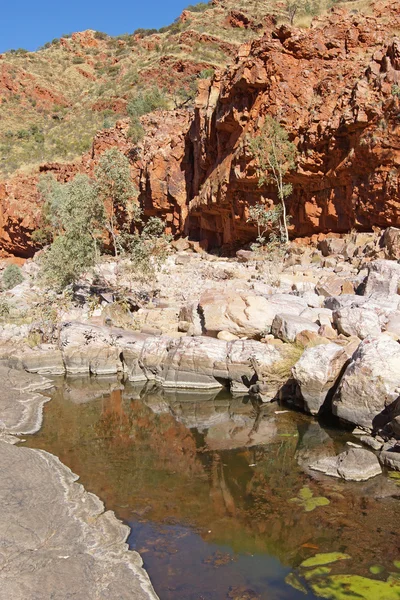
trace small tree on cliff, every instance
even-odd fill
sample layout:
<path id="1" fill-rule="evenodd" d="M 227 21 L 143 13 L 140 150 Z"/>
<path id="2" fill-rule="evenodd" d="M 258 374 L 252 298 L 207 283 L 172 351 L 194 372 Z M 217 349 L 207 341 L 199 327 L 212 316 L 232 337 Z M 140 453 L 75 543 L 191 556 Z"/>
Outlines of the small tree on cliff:
<path id="1" fill-rule="evenodd" d="M 285 177 L 289 171 L 295 167 L 295 161 L 297 154 L 297 150 L 294 144 L 290 142 L 286 131 L 276 120 L 269 116 L 267 116 L 259 135 L 254 137 L 249 140 L 249 146 L 251 151 L 257 162 L 257 168 L 259 176 L 259 185 L 260 187 L 266 183 L 273 183 L 277 189 L 278 198 L 281 204 L 282 212 L 280 223 L 284 244 L 289 241 L 287 222 L 287 214 L 285 201 L 292 194 L 292 184 L 284 182 Z"/>
<path id="2" fill-rule="evenodd" d="M 120 210 L 126 213 L 130 221 L 134 220 L 139 221 L 141 212 L 135 201 L 137 194 L 136 189 L 132 182 L 131 178 L 129 161 L 125 155 L 116 148 L 111 148 L 103 153 L 95 170 L 96 182 L 96 191 L 99 199 L 105 207 L 105 226 L 112 239 L 115 256 L 118 256 L 118 237 L 116 229 L 118 212 Z"/>

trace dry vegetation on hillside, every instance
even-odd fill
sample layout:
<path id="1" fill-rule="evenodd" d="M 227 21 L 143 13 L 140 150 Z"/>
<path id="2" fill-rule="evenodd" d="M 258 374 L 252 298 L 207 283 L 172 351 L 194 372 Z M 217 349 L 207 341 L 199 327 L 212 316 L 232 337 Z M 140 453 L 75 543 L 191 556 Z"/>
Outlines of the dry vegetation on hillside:
<path id="1" fill-rule="evenodd" d="M 211 4 L 201 3 L 190 7 L 171 25 L 157 30 L 141 30 L 116 37 L 110 37 L 100 32 L 88 31 L 54 40 L 35 52 L 27 52 L 21 49 L 0 55 L 0 174 L 7 176 L 19 168 L 56 160 L 70 160 L 88 150 L 94 134 L 100 129 L 113 126 L 118 118 L 126 115 L 127 104 L 139 91 L 155 85 L 164 90 L 169 106 L 189 105 L 196 90 L 198 77 L 209 76 L 215 69 L 224 67 L 233 61 L 239 45 L 262 34 L 267 15 L 273 15 L 278 22 L 290 22 L 295 5 L 294 23 L 307 27 L 314 16 L 329 8 L 333 0 L 300 0 L 296 3 L 267 0 L 214 0 Z"/>

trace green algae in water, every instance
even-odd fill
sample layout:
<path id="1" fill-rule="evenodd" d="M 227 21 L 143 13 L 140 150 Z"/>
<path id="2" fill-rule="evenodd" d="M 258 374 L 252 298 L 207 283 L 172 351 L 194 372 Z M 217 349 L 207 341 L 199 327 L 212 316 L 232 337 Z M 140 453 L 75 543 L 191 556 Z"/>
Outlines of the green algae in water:
<path id="1" fill-rule="evenodd" d="M 377 575 L 383 572 L 384 571 L 384 567 L 380 565 L 372 565 L 369 569 L 369 570 L 372 574 Z"/>
<path id="2" fill-rule="evenodd" d="M 371 579 L 356 575 L 333 575 L 318 580 L 311 583 L 311 587 L 316 594 L 321 597 L 330 600 L 400 600 L 400 581 L 397 585 L 393 580 L 382 581 Z"/>
<path id="3" fill-rule="evenodd" d="M 285 582 L 293 588 L 306 594 L 307 594 L 307 590 L 296 575 L 294 574 L 296 573 L 290 573 L 285 577 Z"/>
<path id="4" fill-rule="evenodd" d="M 342 560 L 350 559 L 352 557 L 348 554 L 337 552 L 333 552 L 331 553 L 319 553 L 314 556 L 307 559 L 300 564 L 300 567 L 314 567 L 328 564 Z"/>
<path id="5" fill-rule="evenodd" d="M 316 508 L 320 506 L 325 506 L 330 504 L 330 501 L 325 497 L 314 497 L 312 491 L 308 486 L 304 486 L 300 491 L 298 497 L 290 499 L 289 501 L 300 505 L 304 508 L 305 512 L 311 512 Z"/>
<path id="6" fill-rule="evenodd" d="M 309 570 L 305 573 L 304 574 L 305 580 L 309 580 L 315 577 L 318 577 L 330 574 L 331 570 L 331 568 L 323 566 L 322 566 Z"/>
<path id="7" fill-rule="evenodd" d="M 393 480 L 396 485 L 400 486 L 400 472 L 395 472 L 393 471 L 388 473 L 388 477 Z"/>

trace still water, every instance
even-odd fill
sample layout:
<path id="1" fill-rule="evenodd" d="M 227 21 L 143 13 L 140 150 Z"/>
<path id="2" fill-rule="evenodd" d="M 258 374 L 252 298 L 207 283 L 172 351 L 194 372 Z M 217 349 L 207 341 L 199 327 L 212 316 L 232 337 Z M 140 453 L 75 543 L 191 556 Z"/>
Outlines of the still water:
<path id="1" fill-rule="evenodd" d="M 124 386 L 115 380 L 94 378 L 60 381 L 45 408 L 43 427 L 39 433 L 27 439 L 27 445 L 51 452 L 80 476 L 80 482 L 104 501 L 105 505 L 130 526 L 129 546 L 140 552 L 155 589 L 162 600 L 291 600 L 315 598 L 385 600 L 400 600 L 400 520 L 399 516 L 400 480 L 383 475 L 364 483 L 347 483 L 310 471 L 307 464 L 320 457 L 339 453 L 352 435 L 319 423 L 314 419 L 275 404 L 259 407 L 246 398 L 234 398 L 226 393 L 164 392 L 154 387 Z M 317 555 L 308 567 L 301 563 Z"/>

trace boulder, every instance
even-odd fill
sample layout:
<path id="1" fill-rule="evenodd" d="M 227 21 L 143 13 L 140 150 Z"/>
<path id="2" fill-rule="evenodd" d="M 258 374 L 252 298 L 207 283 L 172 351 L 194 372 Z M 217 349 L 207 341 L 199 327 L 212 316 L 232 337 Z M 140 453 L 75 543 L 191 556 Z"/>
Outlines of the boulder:
<path id="1" fill-rule="evenodd" d="M 339 277 L 334 274 L 330 274 L 322 278 L 315 287 L 317 294 L 327 297 L 339 295 L 343 293 L 346 294 L 354 294 L 354 289 L 352 284 L 349 280 Z"/>
<path id="2" fill-rule="evenodd" d="M 6 363 L 12 368 L 25 370 L 31 373 L 36 373 L 44 375 L 62 375 L 66 372 L 61 351 L 56 346 L 48 345 L 41 345 L 34 348 L 27 348 L 11 350 Z"/>
<path id="3" fill-rule="evenodd" d="M 307 306 L 306 302 L 302 299 L 290 294 L 277 294 L 267 297 L 258 295 L 230 292 L 222 293 L 216 290 L 210 290 L 202 294 L 198 307 L 198 312 L 200 313 L 204 332 L 215 337 L 219 332 L 224 331 L 252 338 L 260 336 L 270 332 L 272 323 L 277 313 L 282 312 L 290 314 L 299 315 Z"/>
<path id="4" fill-rule="evenodd" d="M 324 257 L 329 257 L 327 256 L 338 254 L 342 254 L 344 250 L 346 243 L 344 239 L 338 238 L 325 238 L 319 242 L 318 247 Z"/>
<path id="5" fill-rule="evenodd" d="M 310 291 L 305 291 L 302 296 L 303 300 L 307 303 L 309 307 L 314 308 L 319 308 L 323 306 L 324 298 L 314 292 Z"/>
<path id="6" fill-rule="evenodd" d="M 397 391 L 400 385 L 400 345 L 387 335 L 382 334 L 375 337 L 368 337 L 361 343 L 355 352 L 341 379 L 339 386 L 334 396 L 332 407 L 333 414 L 346 421 L 367 428 L 373 428 L 376 417 L 382 413 L 399 395 Z"/>
<path id="7" fill-rule="evenodd" d="M 329 392 L 333 389 L 345 365 L 349 358 L 344 348 L 337 344 L 333 343 L 306 348 L 300 359 L 292 369 L 293 376 L 299 386 L 304 403 L 306 411 L 312 414 L 317 415 L 328 396 Z"/>
<path id="8" fill-rule="evenodd" d="M 355 447 L 349 447 L 342 453 L 335 457 L 326 457 L 310 465 L 311 470 L 319 471 L 331 476 L 338 477 L 352 481 L 364 481 L 381 474 L 382 470 L 376 455 L 366 449 Z"/>
<path id="9" fill-rule="evenodd" d="M 380 244 L 385 250 L 387 258 L 392 259 L 400 260 L 400 228 L 390 227 L 385 230 L 381 239 Z"/>
<path id="10" fill-rule="evenodd" d="M 400 448 L 396 447 L 393 450 L 383 451 L 379 454 L 379 458 L 382 464 L 387 467 L 396 471 L 400 471 Z"/>
<path id="11" fill-rule="evenodd" d="M 391 314 L 388 318 L 385 329 L 388 332 L 395 335 L 398 338 L 400 338 L 400 311 L 396 311 Z"/>
<path id="12" fill-rule="evenodd" d="M 396 262 L 388 260 L 381 259 L 371 262 L 368 266 L 368 275 L 365 282 L 363 294 L 364 296 L 376 298 L 391 296 L 397 294 L 399 289 L 400 275 L 400 264 Z"/>
<path id="13" fill-rule="evenodd" d="M 284 314 L 277 314 L 273 321 L 271 331 L 274 336 L 286 342 L 294 342 L 297 335 L 305 331 L 310 331 L 318 334 L 319 327 L 316 323 L 298 316 L 282 313 Z"/>
<path id="14" fill-rule="evenodd" d="M 371 335 L 379 335 L 381 332 L 381 327 L 379 318 L 377 314 L 374 310 L 363 307 L 347 307 L 333 313 L 333 322 L 339 332 L 347 336 L 358 336 L 361 340 Z"/>

